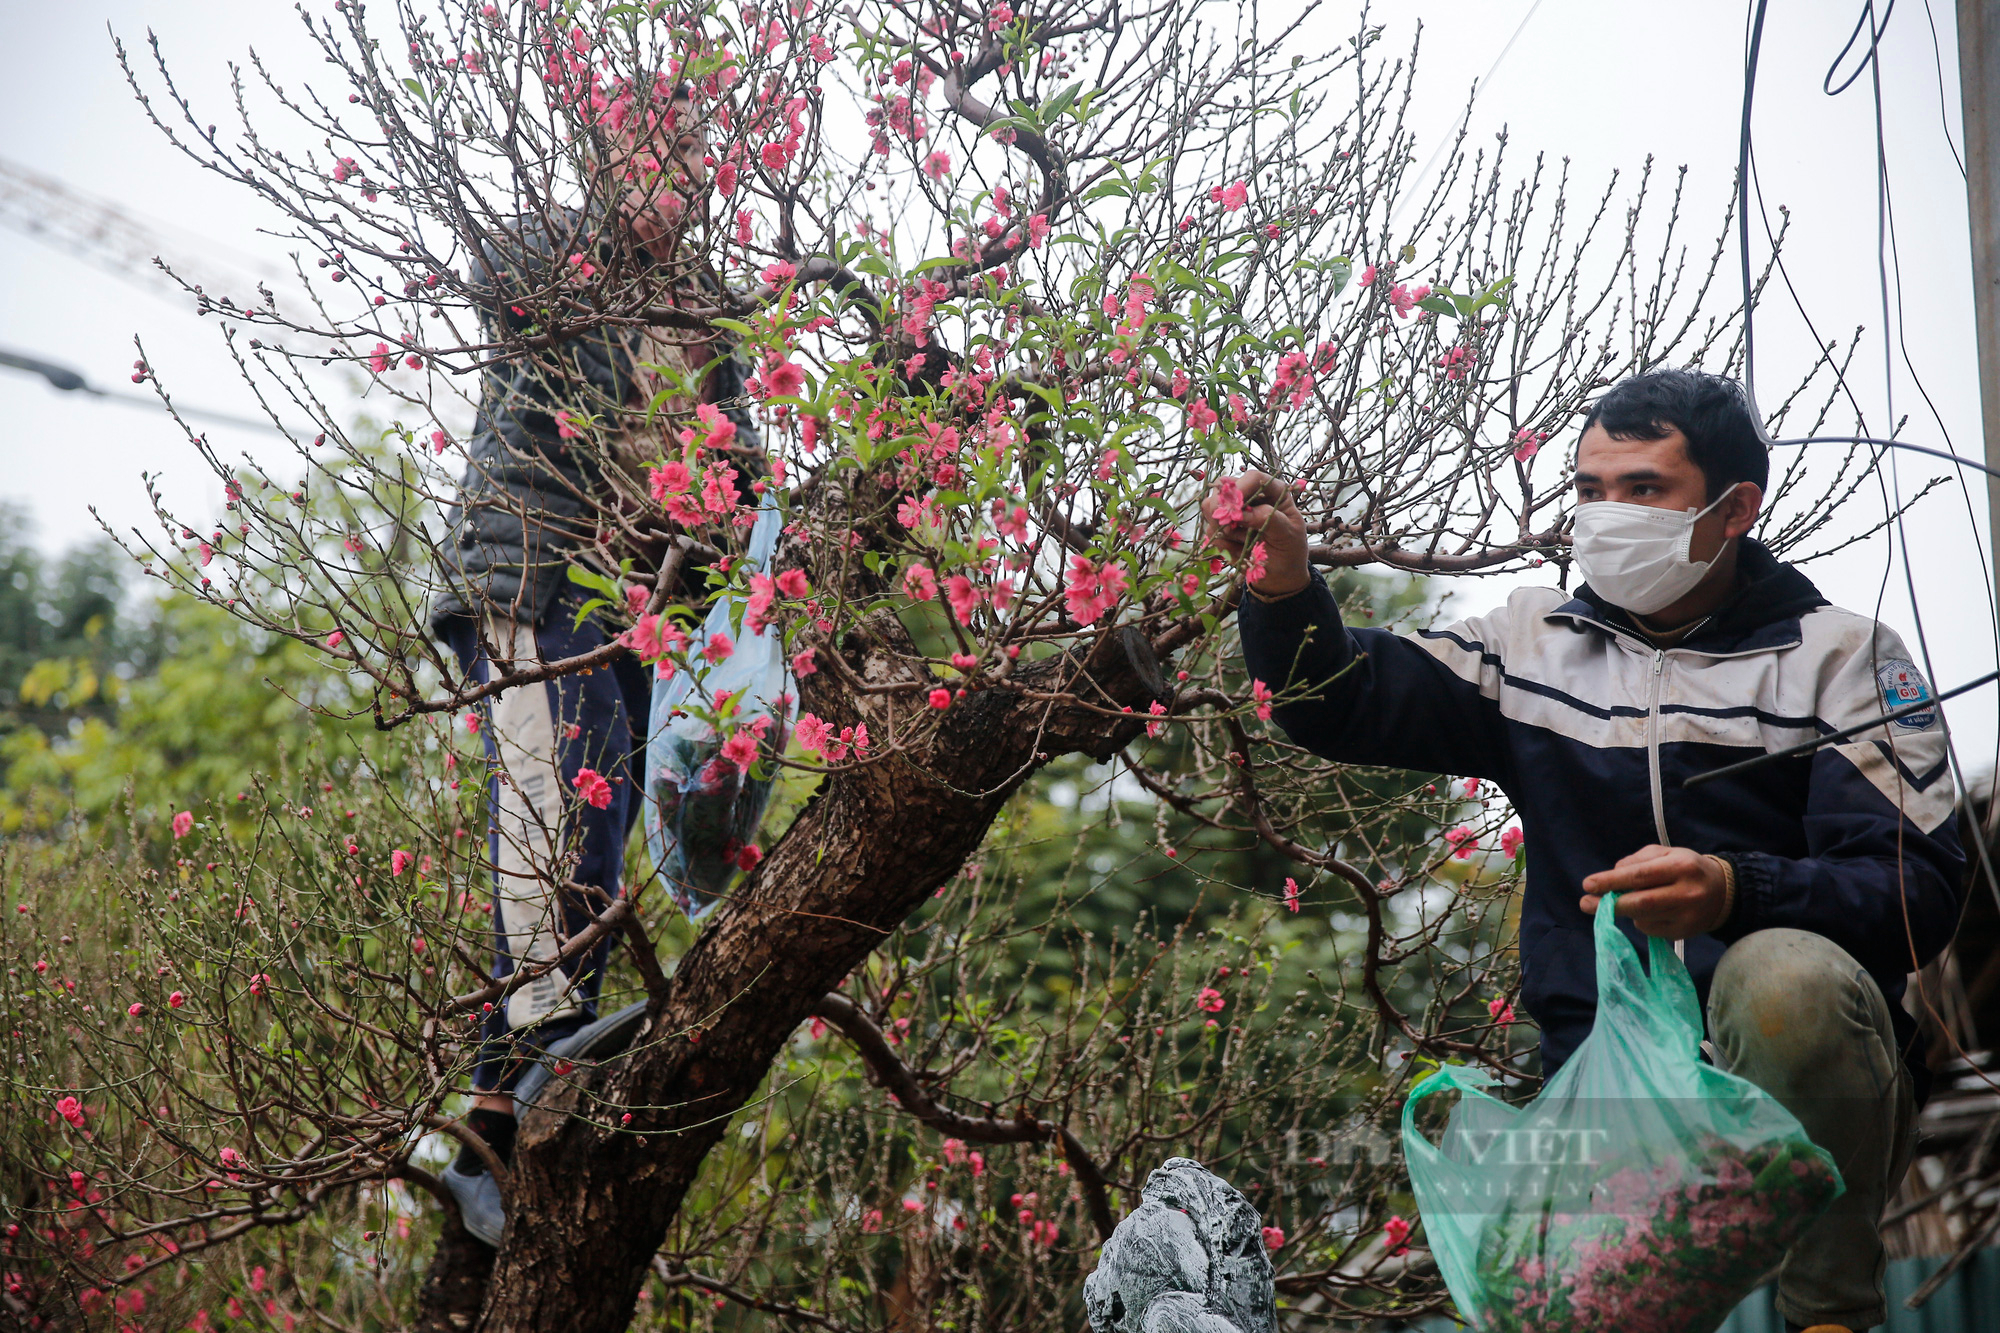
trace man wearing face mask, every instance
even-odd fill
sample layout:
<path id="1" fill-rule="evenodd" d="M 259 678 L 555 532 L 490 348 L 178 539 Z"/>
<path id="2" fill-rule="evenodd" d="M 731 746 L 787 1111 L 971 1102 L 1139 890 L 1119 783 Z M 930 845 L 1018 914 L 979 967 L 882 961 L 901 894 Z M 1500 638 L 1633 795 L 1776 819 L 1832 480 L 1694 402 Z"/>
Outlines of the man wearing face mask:
<path id="1" fill-rule="evenodd" d="M 1780 1272 L 1778 1305 L 1792 1329 L 1867 1329 L 1885 1320 L 1879 1216 L 1904 1169 L 1929 1079 L 1903 999 L 1907 975 L 1941 952 L 1958 922 L 1961 862 L 1942 724 L 1931 709 L 1808 754 L 1685 790 L 1685 777 L 1826 734 L 1931 696 L 1898 635 L 1868 617 L 1831 607 L 1807 578 L 1750 537 L 1763 504 L 1769 462 L 1739 385 L 1711 374 L 1669 370 L 1626 379 L 1592 406 L 1577 447 L 1574 558 L 1585 582 L 1572 597 L 1554 588 L 1522 588 L 1492 614 L 1409 635 L 1343 626 L 1335 599 L 1309 563 L 1307 529 L 1286 485 L 1255 471 L 1238 478 L 1245 520 L 1217 534 L 1227 547 L 1264 540 L 1268 570 L 1240 607 L 1247 671 L 1292 698 L 1272 714 L 1296 743 L 1337 761 L 1474 776 L 1498 783 L 1520 814 L 1530 853 L 1519 929 L 1524 1005 L 1539 1023 L 1545 1075 L 1560 1067 L 1591 1029 L 1597 1001 L 1591 916 L 1610 892 L 1627 933 L 1676 940 L 1706 1008 L 1711 1058 L 1773 1094 L 1837 1160 L 1848 1193 L 1792 1247 Z"/>

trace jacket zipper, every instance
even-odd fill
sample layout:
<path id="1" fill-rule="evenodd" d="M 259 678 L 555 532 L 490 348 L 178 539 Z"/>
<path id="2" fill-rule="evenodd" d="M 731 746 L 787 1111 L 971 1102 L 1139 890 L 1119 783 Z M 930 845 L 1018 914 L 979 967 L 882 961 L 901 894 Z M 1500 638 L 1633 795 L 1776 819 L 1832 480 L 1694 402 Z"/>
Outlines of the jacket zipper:
<path id="1" fill-rule="evenodd" d="M 1672 846 L 1667 829 L 1664 810 L 1664 797 L 1659 735 L 1659 716 L 1666 651 L 1655 647 L 1648 715 L 1648 733 L 1647 740 L 1650 792 L 1657 841 L 1663 846 Z M 1676 940 L 1673 945 L 1676 955 L 1684 964 L 1686 959 L 1686 940 Z"/>
<path id="2" fill-rule="evenodd" d="M 1666 651 L 1592 617 L 1566 613 L 1563 618 L 1595 627 L 1653 653 L 1653 671 L 1648 713 L 1648 733 L 1647 740 L 1650 794 L 1657 838 L 1660 845 L 1671 846 L 1664 814 L 1664 794 L 1659 749 L 1659 710 Z M 1707 652 L 1699 654 L 1714 659 L 1746 657 L 1797 646 L 1798 641 L 1784 644 L 1775 644 L 1750 650 L 1726 653 Z M 1687 942 L 1680 940 L 1674 943 L 1675 954 L 1685 963 Z M 1713 1063 L 1715 1057 L 1712 1044 L 1706 1039 L 1700 1044 Z"/>
<path id="3" fill-rule="evenodd" d="M 1650 791 L 1657 841 L 1663 846 L 1671 846 L 1665 819 L 1662 769 L 1660 756 L 1659 717 L 1664 665 L 1666 654 L 1664 649 L 1655 649 L 1648 716 L 1648 751 Z"/>

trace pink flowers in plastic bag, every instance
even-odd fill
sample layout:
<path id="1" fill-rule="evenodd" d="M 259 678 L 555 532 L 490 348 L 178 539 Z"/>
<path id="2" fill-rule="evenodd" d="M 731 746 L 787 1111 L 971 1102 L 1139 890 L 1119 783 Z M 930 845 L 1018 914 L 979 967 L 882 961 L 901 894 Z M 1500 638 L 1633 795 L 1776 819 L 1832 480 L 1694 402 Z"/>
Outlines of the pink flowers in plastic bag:
<path id="1" fill-rule="evenodd" d="M 1490 1326 L 1498 1333 L 1566 1333 L 1615 1328 L 1622 1333 L 1676 1333 L 1718 1325 L 1769 1265 L 1817 1215 L 1837 1187 L 1825 1158 L 1783 1142 L 1744 1149 L 1716 1137 L 1686 1170 L 1678 1163 L 1619 1171 L 1599 1183 L 1591 1198 L 1592 1212 L 1567 1214 L 1526 1207 L 1492 1227 L 1478 1256 L 1479 1277 L 1488 1289 Z"/>

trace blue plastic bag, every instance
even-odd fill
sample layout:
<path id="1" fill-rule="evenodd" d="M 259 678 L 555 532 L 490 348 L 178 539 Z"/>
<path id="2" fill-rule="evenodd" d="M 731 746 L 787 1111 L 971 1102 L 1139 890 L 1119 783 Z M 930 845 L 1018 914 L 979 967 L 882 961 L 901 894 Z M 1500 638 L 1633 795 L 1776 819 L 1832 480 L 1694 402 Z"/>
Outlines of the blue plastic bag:
<path id="1" fill-rule="evenodd" d="M 1594 927 L 1599 1001 L 1593 1030 L 1532 1103 L 1514 1108 L 1483 1092 L 1491 1075 L 1467 1066 L 1446 1066 L 1417 1084 L 1404 1105 L 1403 1138 L 1412 1185 L 1432 1252 L 1463 1317 L 1487 1333 L 1711 1333 L 1844 1187 L 1831 1157 L 1811 1142 L 1795 1117 L 1760 1088 L 1701 1061 L 1702 1017 L 1687 968 L 1666 940 L 1651 939 L 1647 969 L 1616 923 L 1614 894 L 1600 901 Z M 1424 1097 L 1454 1088 L 1461 1093 L 1439 1146 L 1420 1133 L 1415 1118 Z"/>
<path id="2" fill-rule="evenodd" d="M 793 687 L 780 635 L 774 626 L 737 632 L 746 599 L 734 594 L 720 597 L 689 645 L 688 660 L 700 664 L 654 682 L 646 755 L 645 832 L 656 870 L 682 910 L 693 920 L 705 916 L 744 869 L 771 794 L 771 778 L 758 778 L 721 755 L 728 732 L 771 719 L 759 747 L 760 761 L 782 755 L 787 741 Z M 758 572 L 766 572 L 784 523 L 781 512 L 768 495 L 758 510 L 744 562 Z M 727 695 L 733 710 L 722 734 L 684 708 L 691 701 L 710 708 Z M 699 654 L 719 633 L 733 640 L 733 652 L 721 663 L 708 664 Z"/>

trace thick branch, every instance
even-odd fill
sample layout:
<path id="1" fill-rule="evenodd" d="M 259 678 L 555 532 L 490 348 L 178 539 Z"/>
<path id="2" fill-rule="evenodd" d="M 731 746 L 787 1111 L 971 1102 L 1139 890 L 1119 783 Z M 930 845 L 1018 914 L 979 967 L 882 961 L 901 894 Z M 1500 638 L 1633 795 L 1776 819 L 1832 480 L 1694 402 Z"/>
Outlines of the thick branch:
<path id="1" fill-rule="evenodd" d="M 1025 1109 L 1013 1121 L 963 1115 L 940 1104 L 892 1049 L 880 1029 L 854 1002 L 834 992 L 823 997 L 816 1012 L 848 1037 L 889 1092 L 906 1111 L 924 1123 L 950 1136 L 981 1143 L 1059 1142 L 1085 1196 L 1086 1205 L 1102 1237 L 1108 1239 L 1116 1225 L 1109 1206 L 1106 1181 L 1100 1168 L 1074 1134 L 1060 1123 L 1027 1117 Z"/>

